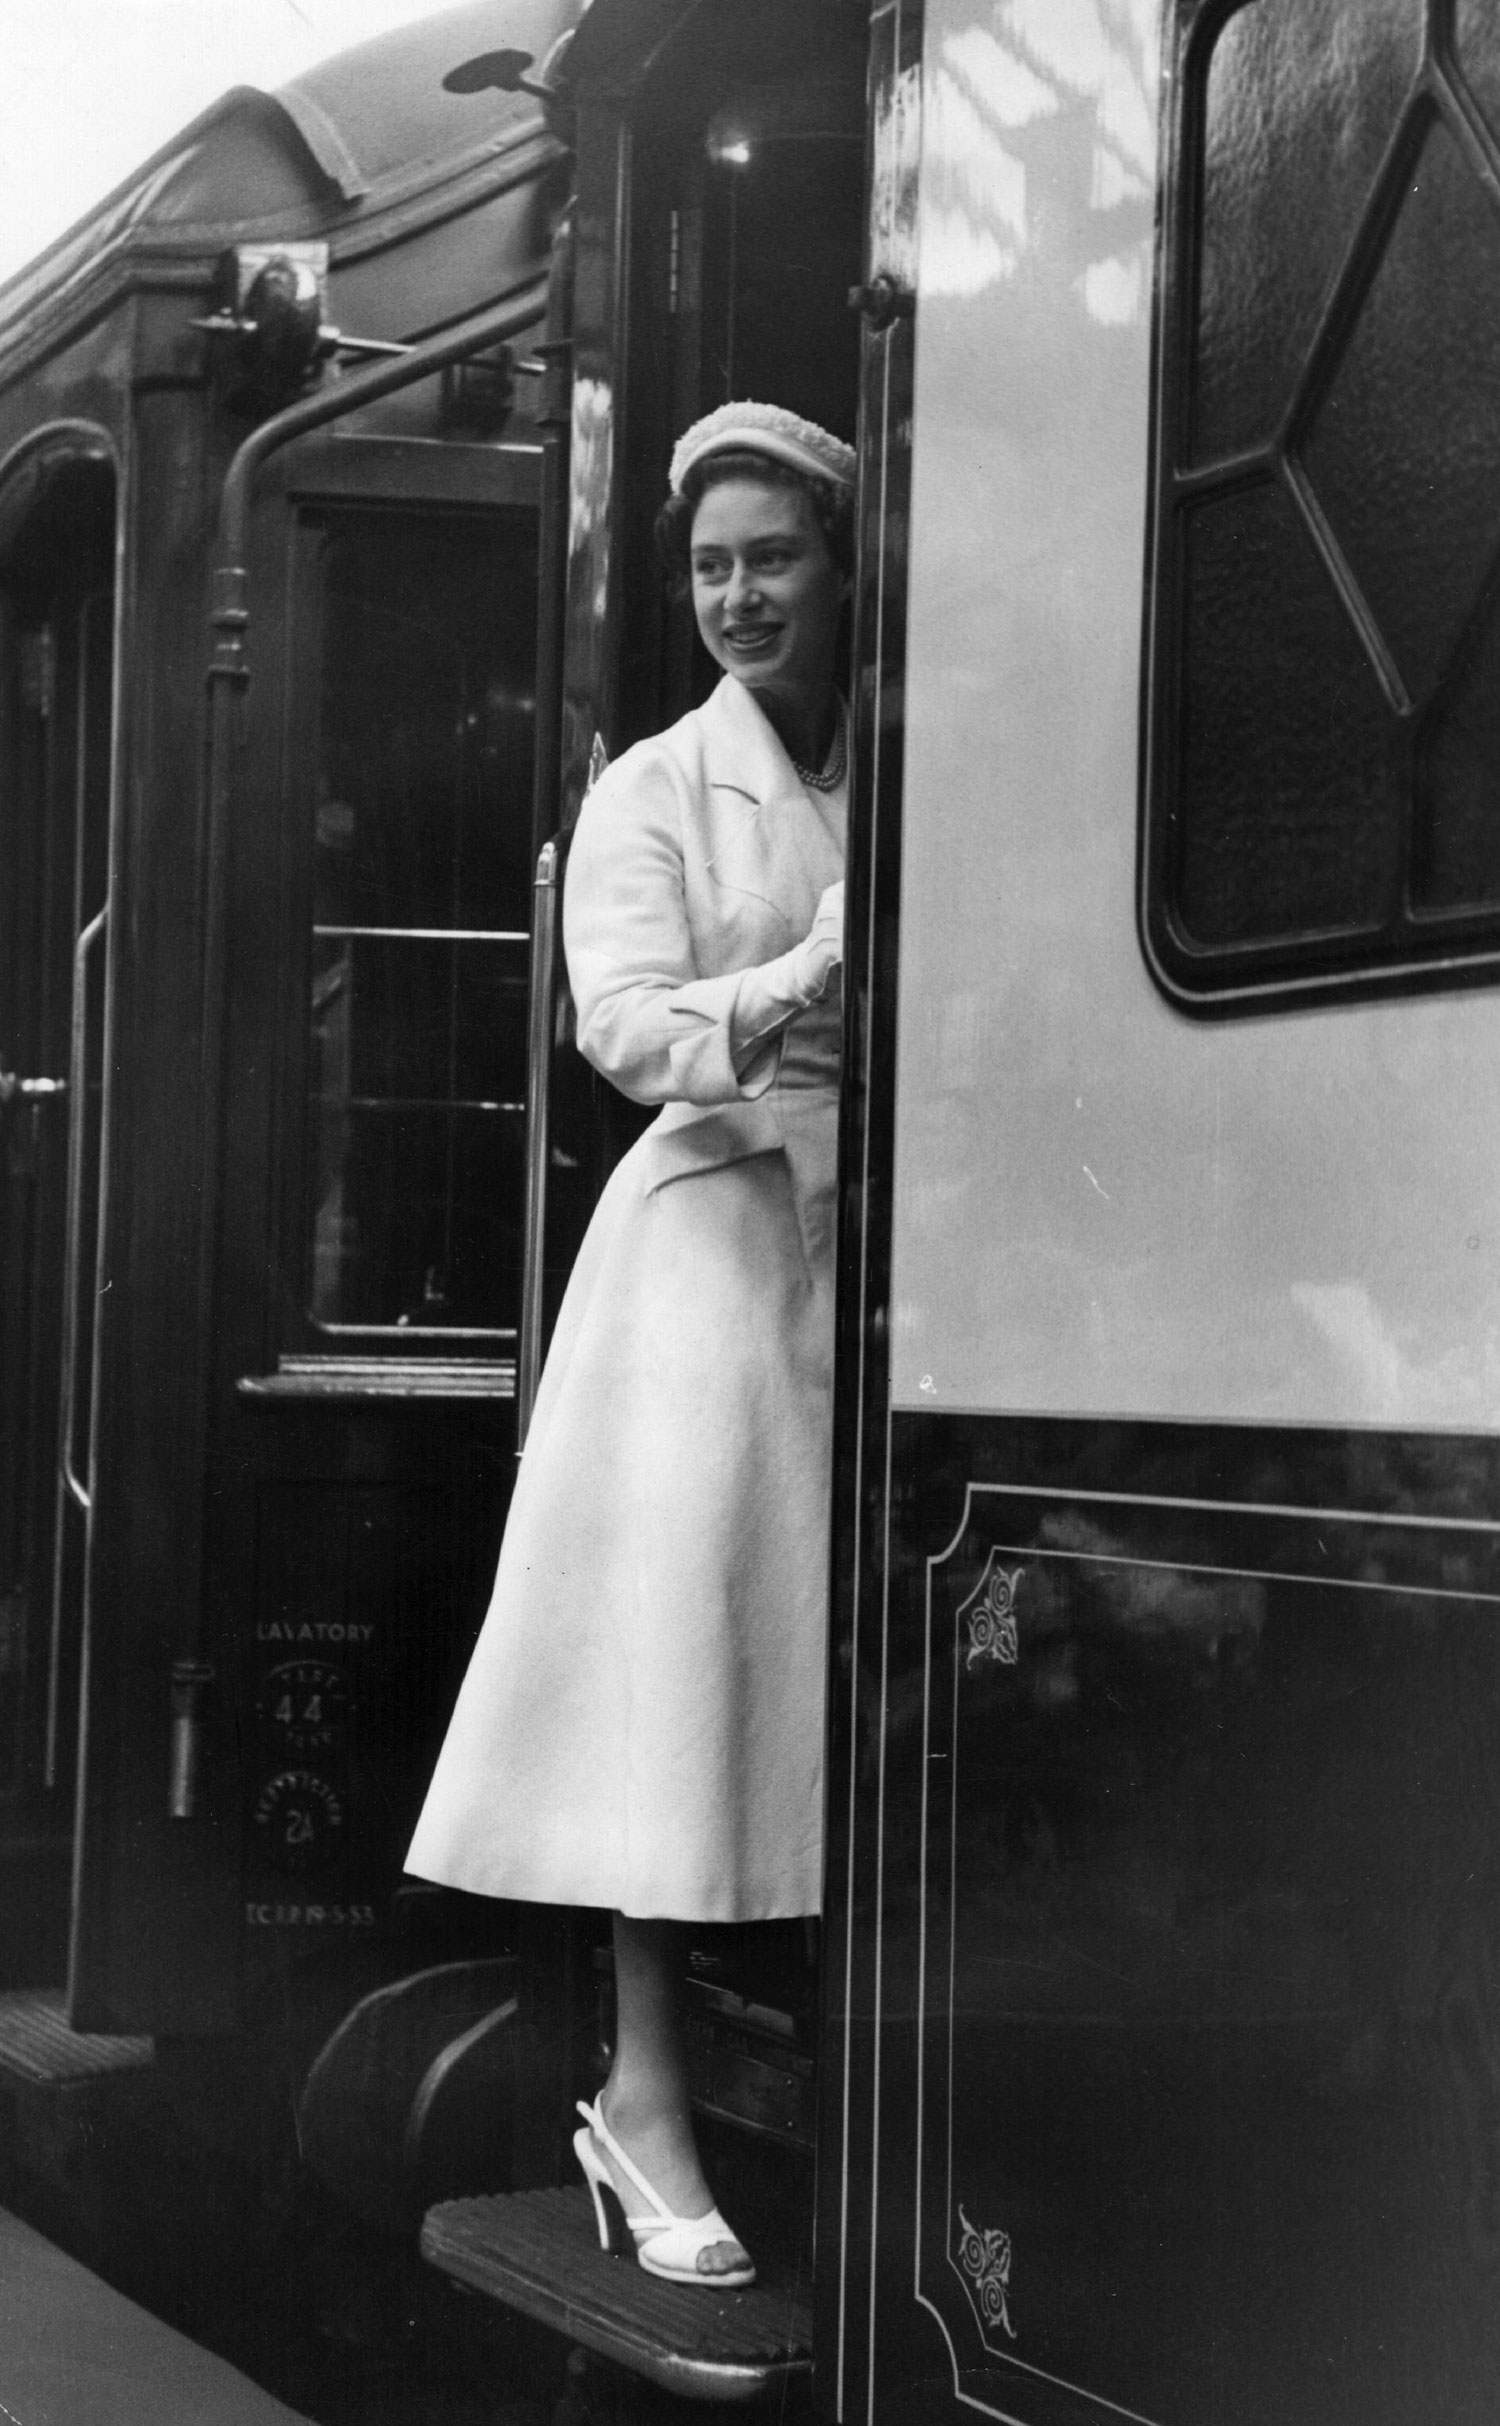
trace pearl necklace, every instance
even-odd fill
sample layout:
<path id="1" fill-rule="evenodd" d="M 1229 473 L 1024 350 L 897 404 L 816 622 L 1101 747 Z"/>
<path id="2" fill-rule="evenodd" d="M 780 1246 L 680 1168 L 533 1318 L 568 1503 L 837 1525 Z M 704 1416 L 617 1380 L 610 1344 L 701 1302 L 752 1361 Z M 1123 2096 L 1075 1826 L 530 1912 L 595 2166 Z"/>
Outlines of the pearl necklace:
<path id="1" fill-rule="evenodd" d="M 847 742 L 845 714 L 841 703 L 836 732 L 829 756 L 821 770 L 810 769 L 794 758 L 792 764 L 802 783 L 822 793 L 831 792 L 844 777 L 847 760 Z"/>

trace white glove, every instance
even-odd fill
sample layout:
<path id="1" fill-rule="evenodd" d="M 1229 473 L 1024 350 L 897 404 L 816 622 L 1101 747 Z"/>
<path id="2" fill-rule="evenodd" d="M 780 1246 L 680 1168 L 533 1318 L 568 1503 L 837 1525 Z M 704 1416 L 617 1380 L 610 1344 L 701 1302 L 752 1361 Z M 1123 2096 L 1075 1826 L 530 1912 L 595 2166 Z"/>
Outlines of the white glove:
<path id="1" fill-rule="evenodd" d="M 812 926 L 803 941 L 788 956 L 788 974 L 795 997 L 803 1008 L 823 998 L 834 971 L 842 966 L 845 882 L 840 880 L 826 888 L 819 901 Z"/>
<path id="2" fill-rule="evenodd" d="M 742 972 L 730 1025 L 731 1055 L 736 1072 L 747 1085 L 761 1056 L 792 1020 L 822 998 L 843 956 L 844 884 L 840 881 L 826 888 L 819 901 L 812 926 L 803 941 L 775 960 Z M 769 1083 L 776 1064 L 768 1059 L 757 1074 L 759 1090 Z"/>

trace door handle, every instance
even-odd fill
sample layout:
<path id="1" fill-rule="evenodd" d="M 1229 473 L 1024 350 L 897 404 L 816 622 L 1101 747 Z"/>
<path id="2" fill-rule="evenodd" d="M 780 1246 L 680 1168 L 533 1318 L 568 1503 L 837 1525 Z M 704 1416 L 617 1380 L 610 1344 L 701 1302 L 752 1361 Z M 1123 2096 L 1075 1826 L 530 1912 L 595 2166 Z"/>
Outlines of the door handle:
<path id="1" fill-rule="evenodd" d="M 0 1107 L 14 1100 L 37 1100 L 66 1094 L 68 1087 L 67 1079 L 46 1077 L 22 1077 L 0 1067 Z"/>
<path id="2" fill-rule="evenodd" d="M 878 333 L 890 328 L 898 319 L 914 317 L 915 294 L 884 272 L 869 282 L 851 287 L 848 293 L 849 308 L 861 315 L 872 330 Z"/>

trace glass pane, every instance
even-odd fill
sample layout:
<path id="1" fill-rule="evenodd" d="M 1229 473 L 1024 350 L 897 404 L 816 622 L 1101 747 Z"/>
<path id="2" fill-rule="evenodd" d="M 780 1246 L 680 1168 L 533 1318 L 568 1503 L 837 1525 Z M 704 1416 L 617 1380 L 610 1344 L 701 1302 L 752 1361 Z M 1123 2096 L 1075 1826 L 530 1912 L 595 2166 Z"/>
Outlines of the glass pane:
<path id="1" fill-rule="evenodd" d="M 1500 532 L 1500 428 L 1494 404 L 1500 389 L 1500 315 L 1475 303 L 1500 291 L 1500 214 L 1444 125 L 1429 130 L 1376 273 L 1304 453 L 1313 484 L 1415 701 L 1429 696 L 1472 610 Z"/>
<path id="2" fill-rule="evenodd" d="M 1287 407 L 1340 262 L 1370 195 L 1371 184 L 1420 61 L 1423 0 L 1304 0 L 1258 0 L 1231 17 L 1214 47 L 1207 71 L 1194 453 L 1208 459 L 1269 440 Z"/>
<path id="3" fill-rule="evenodd" d="M 313 1244 L 313 1306 L 330 1332 L 383 1333 L 386 1347 L 419 1346 L 425 1334 L 513 1334 L 519 1314 L 523 1124 L 470 1107 L 431 1107 L 368 1099 L 348 1104 L 322 1128 L 329 1149 L 315 1212 Z"/>
<path id="4" fill-rule="evenodd" d="M 1396 908 L 1404 785 L 1395 725 L 1359 643 L 1287 496 L 1268 486 L 1205 506 L 1192 516 L 1187 531 L 1177 915 L 1190 941 L 1206 947 L 1369 929 Z"/>
<path id="5" fill-rule="evenodd" d="M 497 1097 L 518 1105 L 525 1092 L 525 1006 L 528 948 L 523 934 L 446 940 L 418 934 L 372 935 L 320 928 L 314 938 L 314 1022 L 326 1063 L 318 1093 L 325 1097 L 330 1086 L 357 1099 L 486 1102 Z"/>
<path id="6" fill-rule="evenodd" d="M 532 516 L 349 513 L 329 518 L 323 544 L 323 644 L 315 817 L 308 1186 L 309 1313 L 325 1330 L 387 1333 L 386 1343 L 515 1330 L 518 1303 L 531 863 L 531 786 L 536 548 Z"/>

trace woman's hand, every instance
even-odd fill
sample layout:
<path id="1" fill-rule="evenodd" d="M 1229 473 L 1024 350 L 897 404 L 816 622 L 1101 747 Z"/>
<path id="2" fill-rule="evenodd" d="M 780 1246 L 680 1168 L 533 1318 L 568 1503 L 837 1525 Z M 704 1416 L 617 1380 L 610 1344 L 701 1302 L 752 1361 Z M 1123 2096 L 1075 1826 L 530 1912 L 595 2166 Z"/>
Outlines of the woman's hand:
<path id="1" fill-rule="evenodd" d="M 826 888 L 820 898 L 812 926 L 802 943 L 790 954 L 792 982 L 804 1008 L 821 999 L 835 970 L 842 966 L 845 886 L 842 879 Z"/>

